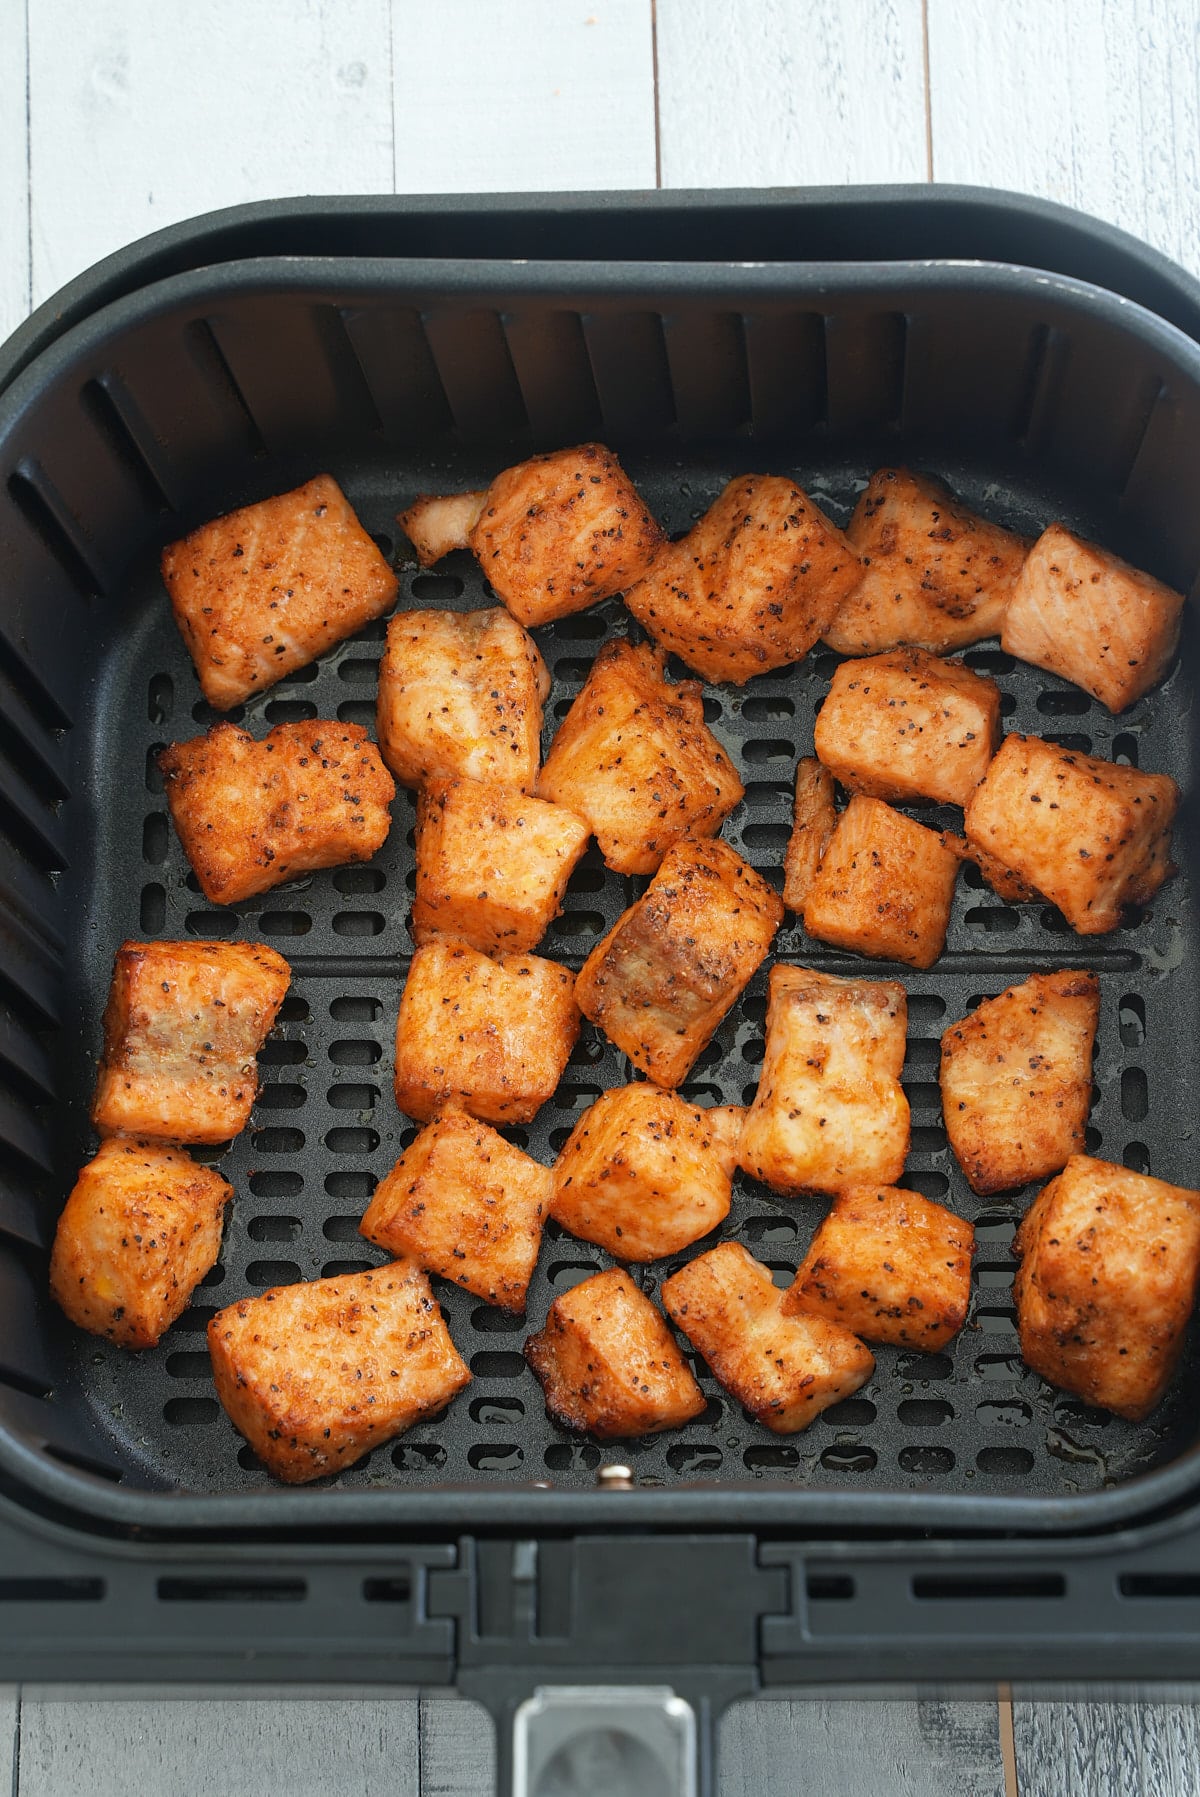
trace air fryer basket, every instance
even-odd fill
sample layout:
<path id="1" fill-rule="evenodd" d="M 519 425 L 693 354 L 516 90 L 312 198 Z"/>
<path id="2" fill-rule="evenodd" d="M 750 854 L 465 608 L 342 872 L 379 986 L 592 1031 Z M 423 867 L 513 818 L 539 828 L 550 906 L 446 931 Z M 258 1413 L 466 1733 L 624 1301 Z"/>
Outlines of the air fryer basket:
<path id="1" fill-rule="evenodd" d="M 442 1286 L 450 1328 L 476 1378 L 457 1405 L 319 1490 L 279 1493 L 242 1445 L 211 1395 L 202 1327 L 212 1308 L 250 1290 L 378 1260 L 355 1227 L 372 1187 L 413 1134 L 390 1096 L 391 1033 L 408 950 L 412 807 L 402 794 L 391 839 L 372 865 L 319 875 L 228 911 L 205 906 L 170 829 L 153 763 L 156 746 L 211 722 L 154 573 L 158 547 L 202 519 L 329 469 L 402 568 L 401 605 L 478 605 L 488 589 L 466 556 L 421 575 L 396 541 L 395 510 L 412 492 L 476 484 L 527 451 L 598 435 L 616 446 L 669 530 L 682 531 L 738 469 L 786 470 L 843 519 L 872 466 L 901 459 L 939 472 L 991 517 L 1028 531 L 1057 516 L 1187 589 L 1200 571 L 1200 524 L 1189 475 L 1200 446 L 1200 351 L 1171 326 L 1084 284 L 1001 266 L 490 266 L 260 260 L 178 275 L 112 304 L 47 348 L 0 401 L 5 496 L 0 521 L 0 919 L 6 1006 L 0 1016 L 0 1467 L 22 1488 L 94 1516 L 149 1526 L 518 1523 L 572 1526 L 612 1517 L 614 1495 L 593 1490 L 601 1450 L 550 1425 L 519 1348 L 555 1293 L 606 1262 L 600 1252 L 550 1229 L 523 1325 Z M 1188 871 L 1195 839 L 1184 817 L 1180 878 L 1129 928 L 1084 944 L 1048 908 L 1007 906 L 964 877 L 944 958 L 927 975 L 910 973 L 911 1183 L 973 1216 L 982 1244 L 970 1322 L 946 1354 L 924 1359 L 883 1350 L 871 1385 L 794 1441 L 761 1430 L 700 1370 L 709 1410 L 683 1432 L 617 1446 L 638 1487 L 615 1498 L 628 1522 L 953 1529 L 1098 1527 L 1176 1500 L 1193 1482 L 1192 1366 L 1160 1413 L 1140 1428 L 1101 1416 L 1043 1386 L 1018 1363 L 1011 1305 L 1011 1236 L 1024 1199 L 975 1200 L 952 1161 L 938 1117 L 937 1040 L 946 1023 L 1032 967 L 1094 966 L 1104 991 L 1089 1142 L 1097 1153 L 1192 1184 L 1192 1099 L 1199 1048 Z M 73 1172 L 88 1153 L 86 1106 L 114 946 L 134 935 L 261 936 L 287 953 L 295 973 L 251 1128 L 219 1159 L 237 1192 L 221 1262 L 159 1351 L 135 1358 L 65 1327 L 45 1297 L 45 1245 Z M 788 830 L 793 759 L 806 750 L 832 658 L 817 652 L 798 668 L 706 694 L 708 714 L 748 785 L 725 835 L 758 867 L 777 872 Z M 1191 780 L 1190 640 L 1174 675 L 1122 719 L 984 645 L 967 658 L 1003 685 L 1008 725 Z M 251 726 L 316 715 L 371 722 L 381 625 L 250 703 Z M 787 1278 L 822 1211 L 741 1182 L 725 1229 Z M 725 1022 L 684 1091 L 700 1100 L 744 1102 L 761 1059 L 764 979 Z M 641 885 L 609 875 L 592 852 L 578 870 L 546 951 L 574 966 Z M 546 1161 L 586 1102 L 628 1076 L 620 1056 L 587 1028 L 557 1096 L 519 1138 Z M 616 602 L 537 633 L 556 681 L 545 727 L 551 735 L 605 636 L 628 622 Z M 855 964 L 786 927 L 777 954 L 830 969 Z M 641 1272 L 653 1293 L 668 1265 Z"/>

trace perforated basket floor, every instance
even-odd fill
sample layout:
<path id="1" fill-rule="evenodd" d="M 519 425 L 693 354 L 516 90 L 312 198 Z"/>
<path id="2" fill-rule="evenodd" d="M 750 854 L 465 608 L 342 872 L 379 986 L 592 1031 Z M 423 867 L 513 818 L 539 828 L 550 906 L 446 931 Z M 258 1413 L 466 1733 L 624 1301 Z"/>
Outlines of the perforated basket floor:
<path id="1" fill-rule="evenodd" d="M 1011 1297 L 1013 1229 L 1031 1194 L 984 1200 L 972 1195 L 945 1142 L 937 1081 L 939 1034 L 976 1001 L 1036 969 L 1094 967 L 1103 988 L 1088 1149 L 1141 1171 L 1196 1184 L 1188 1104 L 1197 1044 L 1195 980 L 1185 964 L 1186 891 L 1178 877 L 1147 913 L 1114 935 L 1083 942 L 1046 906 L 1007 907 L 969 871 L 960 881 L 945 956 L 923 975 L 827 950 L 790 919 L 776 941 L 777 957 L 822 968 L 900 974 L 909 992 L 909 1043 L 904 1079 L 914 1119 L 907 1183 L 974 1220 L 980 1241 L 969 1323 L 943 1354 L 923 1356 L 880 1348 L 873 1381 L 796 1438 L 778 1438 L 754 1422 L 695 1361 L 709 1407 L 697 1422 L 662 1436 L 601 1447 L 552 1425 L 520 1349 L 556 1294 L 609 1262 L 601 1251 L 549 1225 L 525 1320 L 512 1319 L 437 1281 L 451 1332 L 474 1377 L 453 1408 L 338 1476 L 340 1486 L 505 1482 L 591 1483 L 602 1458 L 628 1460 L 647 1485 L 705 1478 L 844 1486 L 1041 1494 L 1097 1488 L 1174 1457 L 1193 1434 L 1190 1361 L 1150 1424 L 1130 1426 L 1049 1389 L 1019 1362 Z M 135 1356 L 53 1324 L 64 1384 L 81 1395 L 127 1478 L 149 1486 L 225 1492 L 268 1486 L 268 1476 L 222 1414 L 213 1394 L 203 1328 L 215 1308 L 266 1286 L 366 1267 L 385 1258 L 356 1229 L 372 1190 L 416 1132 L 391 1095 L 393 1026 L 410 948 L 413 795 L 398 795 L 392 834 L 373 864 L 318 875 L 229 910 L 206 905 L 168 821 L 154 751 L 212 723 L 152 566 L 131 585 L 94 692 L 87 810 L 103 823 L 75 864 L 86 869 L 75 940 L 75 1007 L 57 1049 L 68 1104 L 59 1146 L 61 1195 L 91 1147 L 83 1125 L 114 948 L 126 936 L 262 937 L 290 958 L 295 976 L 276 1031 L 261 1055 L 263 1085 L 250 1128 L 216 1159 L 236 1189 L 220 1262 L 157 1351 Z M 795 755 L 811 752 L 813 719 L 835 658 L 819 651 L 798 667 L 734 688 L 706 688 L 706 714 L 747 784 L 724 835 L 777 885 L 789 826 Z M 1006 726 L 1185 778 L 1187 690 L 1183 670 L 1118 721 L 1082 694 L 983 645 L 965 658 L 1002 685 Z M 482 575 L 464 554 L 433 575 L 415 572 L 393 520 L 399 502 L 421 488 L 486 481 L 488 466 L 441 469 L 334 465 L 352 500 L 402 572 L 401 605 L 472 607 L 492 601 Z M 259 731 L 278 721 L 324 716 L 372 725 L 382 623 L 231 715 Z M 819 1200 L 785 1201 L 739 1175 L 728 1223 L 689 1252 L 737 1238 L 788 1282 L 825 1208 Z M 749 1102 L 763 1051 L 765 968 L 721 1027 L 683 1092 L 698 1102 Z M 629 1064 L 587 1023 L 558 1093 L 528 1128 L 506 1133 L 548 1163 L 589 1101 L 630 1077 Z M 575 967 L 644 883 L 609 874 L 591 849 L 541 950 Z M 617 601 L 536 633 L 555 680 L 545 719 L 547 743 L 606 637 L 633 625 Z M 683 531 L 736 466 L 643 464 L 627 459 L 668 530 Z M 1063 511 L 1061 496 L 999 489 L 974 469 L 942 465 L 940 471 L 991 516 L 1028 531 Z M 784 468 L 844 520 L 870 468 Z M 682 1258 L 633 1270 L 649 1294 Z M 1103 535 L 1103 519 L 1065 513 L 1065 521 Z M 957 823 L 958 814 L 925 807 L 924 820 Z"/>

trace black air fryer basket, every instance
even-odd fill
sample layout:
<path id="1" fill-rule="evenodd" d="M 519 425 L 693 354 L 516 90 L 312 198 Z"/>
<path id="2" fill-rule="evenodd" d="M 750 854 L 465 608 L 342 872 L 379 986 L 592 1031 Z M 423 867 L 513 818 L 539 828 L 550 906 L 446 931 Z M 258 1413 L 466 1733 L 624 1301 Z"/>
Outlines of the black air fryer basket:
<path id="1" fill-rule="evenodd" d="M 164 233 L 83 277 L 17 333 L 0 363 L 0 1657 L 0 1676 L 453 1682 L 503 1714 L 539 1686 L 669 1686 L 706 1706 L 761 1686 L 841 1681 L 1200 1676 L 1200 1501 L 1195 1353 L 1150 1423 L 1121 1423 L 1041 1384 L 1019 1361 L 1011 1296 L 1013 1230 L 1028 1198 L 975 1199 L 954 1164 L 939 1117 L 937 1040 L 972 1000 L 1036 969 L 1095 967 L 1103 992 L 1089 1148 L 1178 1183 L 1198 1184 L 1193 1125 L 1200 1044 L 1192 883 L 1200 839 L 1187 801 L 1177 838 L 1182 874 L 1127 928 L 1085 943 L 1050 908 L 1007 906 L 969 874 L 960 881 L 945 956 L 908 987 L 913 1148 L 907 1182 L 974 1219 L 980 1247 L 969 1325 L 939 1356 L 880 1351 L 873 1382 L 794 1439 L 761 1429 L 698 1367 L 709 1409 L 685 1430 L 602 1449 L 551 1425 L 520 1349 L 556 1294 L 608 1262 L 551 1226 L 522 1323 L 443 1285 L 438 1294 L 474 1382 L 452 1408 L 318 1488 L 275 1487 L 215 1403 L 203 1331 L 214 1308 L 262 1287 L 376 1263 L 356 1227 L 372 1188 L 414 1134 L 391 1098 L 391 1040 L 409 949 L 413 803 L 401 793 L 390 839 L 372 864 L 320 874 L 226 911 L 205 905 L 168 822 L 154 751 L 212 722 L 155 573 L 160 546 L 209 517 L 330 470 L 399 569 L 402 605 L 475 607 L 489 590 L 466 555 L 419 573 L 394 521 L 413 493 L 477 486 L 526 453 L 598 436 L 615 447 L 670 532 L 681 533 L 738 470 L 788 472 L 843 522 L 871 468 L 900 460 L 939 472 L 986 516 L 1030 533 L 1057 517 L 1188 592 L 1200 584 L 1200 291 L 1132 240 L 1052 207 L 968 191 L 900 189 L 850 193 L 294 203 L 245 209 Z M 67 1328 L 46 1297 L 46 1251 L 60 1205 L 89 1147 L 87 1105 L 114 949 L 134 936 L 253 936 L 281 949 L 294 971 L 250 1128 L 219 1160 L 236 1191 L 221 1261 L 158 1351 L 136 1357 Z M 794 771 L 835 658 L 818 650 L 798 667 L 706 693 L 706 714 L 748 787 L 724 834 L 751 863 L 779 879 Z M 980 645 L 965 660 L 1001 682 L 1006 726 L 1174 776 L 1192 792 L 1194 629 L 1174 673 L 1119 720 L 1073 687 Z M 381 623 L 232 713 L 254 727 L 319 716 L 372 724 Z M 726 1020 L 683 1091 L 701 1102 L 747 1102 L 762 1054 L 765 976 Z M 723 1230 L 788 1278 L 823 1211 L 742 1181 Z M 586 1103 L 628 1075 L 618 1053 L 587 1025 L 557 1095 L 517 1139 L 548 1162 Z M 575 967 L 641 885 L 608 873 L 589 852 L 543 951 Z M 545 727 L 552 735 L 603 640 L 629 621 L 616 601 L 535 632 L 555 679 Z M 775 953 L 833 971 L 858 965 L 787 924 Z M 551 1694 L 530 1715 L 530 1740 L 566 1726 Z M 648 1706 L 676 1750 L 687 1734 L 675 1711 Z M 669 1262 L 639 1270 L 654 1294 Z"/>

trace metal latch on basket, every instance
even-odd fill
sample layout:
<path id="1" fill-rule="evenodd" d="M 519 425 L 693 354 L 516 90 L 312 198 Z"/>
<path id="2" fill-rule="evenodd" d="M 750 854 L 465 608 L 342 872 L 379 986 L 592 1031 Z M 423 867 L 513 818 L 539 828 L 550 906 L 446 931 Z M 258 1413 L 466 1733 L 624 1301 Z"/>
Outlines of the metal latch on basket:
<path id="1" fill-rule="evenodd" d="M 511 1797 L 593 1797 L 602 1792 L 621 1792 L 623 1797 L 697 1797 L 697 1723 L 694 1708 L 668 1687 L 644 1686 L 540 1686 L 516 1711 L 513 1724 Z"/>

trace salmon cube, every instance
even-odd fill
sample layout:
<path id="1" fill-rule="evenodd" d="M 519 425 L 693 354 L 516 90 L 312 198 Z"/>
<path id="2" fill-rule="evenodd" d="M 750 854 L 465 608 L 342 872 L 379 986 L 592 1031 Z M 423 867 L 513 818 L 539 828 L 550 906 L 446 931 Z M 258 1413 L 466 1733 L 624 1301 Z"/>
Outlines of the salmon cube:
<path id="1" fill-rule="evenodd" d="M 217 1395 L 235 1426 L 270 1472 L 287 1483 L 305 1483 L 349 1466 L 379 1445 L 444 1407 L 470 1381 L 470 1373 L 453 1344 L 424 1271 L 411 1262 L 398 1261 L 377 1269 L 274 1288 L 221 1309 L 209 1322 L 207 1335 Z"/>
<path id="2" fill-rule="evenodd" d="M 418 788 L 426 779 L 462 777 L 533 792 L 539 767 L 542 708 L 550 690 L 550 674 L 532 639 L 503 609 L 493 608 L 467 613 L 431 610 L 400 612 L 389 621 L 386 647 L 380 663 L 376 732 L 383 759 L 402 785 Z"/>
<path id="3" fill-rule="evenodd" d="M 681 1426 L 704 1411 L 707 1403 L 662 1315 L 623 1269 L 610 1269 L 586 1279 L 553 1301 L 543 1330 L 526 1340 L 525 1356 L 544 1388 L 547 1411 L 564 1428 L 584 1430 L 599 1438 L 639 1436 Z"/>
<path id="4" fill-rule="evenodd" d="M 544 1218 L 549 1212 L 553 1175 L 487 1125 L 453 1108 L 442 1113 L 422 1131 L 378 1187 L 361 1222 L 362 1235 L 398 1258 L 408 1258 L 499 1308 L 518 1313 L 524 1310 L 527 1288 L 538 1258 Z"/>
<path id="5" fill-rule="evenodd" d="M 833 775 L 815 757 L 803 757 L 797 763 L 792 830 L 785 854 L 783 900 L 785 907 L 796 912 L 802 911 L 836 824 Z"/>
<path id="6" fill-rule="evenodd" d="M 622 591 L 646 572 L 662 540 L 661 530 L 612 452 L 597 443 L 588 444 L 534 457 L 499 474 L 484 493 L 465 494 L 454 500 L 422 497 L 399 518 L 426 566 L 452 548 L 470 547 L 492 587 L 516 619 L 530 627 L 554 621 Z"/>
<path id="7" fill-rule="evenodd" d="M 431 779 L 419 792 L 416 831 L 416 887 L 411 923 L 413 939 L 420 945 L 438 934 L 454 936 L 483 953 L 534 949 L 560 911 L 571 874 L 590 838 L 589 826 L 565 807 L 520 794 L 511 786 L 457 779 Z"/>
<path id="8" fill-rule="evenodd" d="M 967 807 L 965 825 L 969 845 L 996 860 L 1056 905 L 1074 930 L 1087 936 L 1117 929 L 1123 906 L 1145 904 L 1175 870 L 1170 858 L 1170 835 L 1180 791 L 1172 779 L 1062 748 L 1037 738 L 1008 735 Z"/>
<path id="9" fill-rule="evenodd" d="M 162 550 L 161 571 L 177 623 L 194 663 L 204 697 L 217 709 L 226 710 L 279 681 L 388 611 L 399 589 L 396 576 L 331 476 L 320 475 L 297 489 L 218 518 Z"/>
<path id="10" fill-rule="evenodd" d="M 649 645 L 614 639 L 602 649 L 551 746 L 537 789 L 541 796 L 570 808 L 590 823 L 607 866 L 623 874 L 654 873 L 669 848 L 684 835 L 714 836 L 745 791 L 728 757 L 704 722 L 702 690 L 697 682 L 667 683 L 664 673 L 665 654 Z"/>
<path id="11" fill-rule="evenodd" d="M 862 576 L 862 565 L 843 533 L 790 479 L 767 475 L 745 475 L 734 480 L 682 540 L 664 545 L 647 575 L 626 594 L 626 605 L 651 636 L 708 681 L 743 684 L 751 677 L 800 660 L 829 626 L 837 609 Z"/>
<path id="12" fill-rule="evenodd" d="M 810 936 L 844 949 L 921 968 L 931 967 L 944 948 L 960 857 L 941 833 L 920 824 L 875 798 L 855 794 L 840 818 L 803 907 L 804 926 Z"/>
<path id="13" fill-rule="evenodd" d="M 151 1348 L 186 1309 L 193 1290 L 218 1261 L 225 1207 L 234 1190 L 220 1174 L 193 1161 L 183 1148 L 124 1137 L 103 1141 L 95 1157 L 81 1170 L 58 1222 L 50 1263 L 50 1291 L 66 1315 L 81 1328 L 131 1349 Z"/>
<path id="14" fill-rule="evenodd" d="M 871 1378 L 875 1363 L 870 1351 L 847 1329 L 818 1315 L 784 1313 L 784 1294 L 775 1286 L 770 1272 L 738 1243 L 727 1242 L 696 1258 L 664 1282 L 661 1296 L 669 1315 L 708 1364 L 720 1383 L 765 1426 L 776 1433 L 795 1433 L 807 1427 L 822 1412 L 860 1389 Z"/>
<path id="15" fill-rule="evenodd" d="M 90 1116 L 100 1136 L 124 1134 L 175 1142 L 215 1144 L 233 1139 L 247 1124 L 257 1091 L 257 1055 L 271 1029 L 290 982 L 290 968 L 282 956 L 263 944 L 248 942 L 125 942 L 118 951 L 103 1021 L 104 1049 Z"/>
<path id="16" fill-rule="evenodd" d="M 916 1193 L 892 1186 L 853 1186 L 839 1193 L 821 1224 L 782 1304 L 785 1314 L 812 1314 L 842 1326 L 866 1341 L 931 1352 L 940 1349 L 962 1328 L 968 1309 L 974 1236 L 972 1224 Z"/>
<path id="17" fill-rule="evenodd" d="M 997 634 L 1029 546 L 1027 540 L 980 518 L 959 502 L 939 480 L 903 469 L 882 468 L 872 476 L 847 527 L 847 539 L 867 570 L 863 579 L 838 610 L 823 639 L 845 655 L 862 656 L 911 644 L 941 655 Z"/>
<path id="18" fill-rule="evenodd" d="M 582 1012 L 658 1086 L 675 1087 L 684 1078 L 765 957 L 784 913 L 775 891 L 722 840 L 695 841 L 687 837 L 671 848 L 643 896 L 630 907 L 591 953 L 576 979 L 576 998 Z"/>
<path id="19" fill-rule="evenodd" d="M 1077 1154 L 1035 1200 L 1016 1235 L 1015 1248 L 1022 1261 L 1013 1285 L 1022 1355 L 1031 1368 L 1047 1381 L 1134 1422 L 1142 1420 L 1160 1403 L 1180 1358 L 1200 1276 L 1200 1193 Z"/>
<path id="20" fill-rule="evenodd" d="M 306 873 L 370 859 L 388 836 L 395 785 L 363 727 L 327 721 L 277 725 L 261 742 L 227 721 L 214 726 L 205 736 L 167 747 L 158 758 L 172 819 L 205 896 L 213 903 L 236 903 Z"/>
<path id="21" fill-rule="evenodd" d="M 1072 534 L 1060 524 L 1051 524 L 1030 550 L 1006 612 L 1001 637 L 1002 648 L 1020 659 L 1071 680 L 1116 713 L 1125 709 L 1163 678 L 1177 649 L 1184 596 L 1110 553 Z"/>
<path id="22" fill-rule="evenodd" d="M 1000 692 L 995 682 L 955 662 L 946 661 L 918 649 L 904 649 L 839 665 L 815 723 L 815 752 L 837 780 L 851 791 L 901 803 L 927 799 L 965 806 L 1000 741 Z"/>
<path id="23" fill-rule="evenodd" d="M 1038 893 L 1034 887 L 977 844 L 969 843 L 964 836 L 946 834 L 945 840 L 962 861 L 972 862 L 989 887 L 1008 903 L 1030 902 L 1037 899 Z"/>
<path id="24" fill-rule="evenodd" d="M 688 1246 L 718 1226 L 729 1213 L 732 1181 L 744 1111 L 735 1105 L 701 1109 L 684 1102 L 674 1093 L 641 1082 L 606 1092 L 584 1112 L 561 1151 L 553 1173 L 552 1216 L 564 1228 L 579 1238 L 599 1244 L 616 1258 L 636 1262 L 654 1260 Z"/>
<path id="25" fill-rule="evenodd" d="M 954 1152 L 973 1190 L 982 1194 L 1014 1189 L 1058 1171 L 1083 1146 L 1092 1088 L 1092 1053 L 1100 1006 L 1100 985 L 1094 973 L 1064 971 L 1034 976 L 982 1002 L 970 1016 L 947 1029 L 942 1038 L 940 1079 L 946 1130 Z"/>
<path id="26" fill-rule="evenodd" d="M 746 1172 L 787 1197 L 812 1192 L 834 1193 L 854 1184 L 895 1184 L 901 1176 L 909 1147 L 910 1113 L 899 1079 L 906 1045 L 907 1005 L 905 990 L 898 982 L 840 978 L 777 962 L 770 973 L 765 1054 L 757 1094 L 746 1118 L 739 1146 L 739 1163 Z"/>
<path id="27" fill-rule="evenodd" d="M 415 951 L 401 999 L 396 1032 L 395 1093 L 400 1110 L 424 1123 L 445 1107 L 456 1104 L 474 1116 L 496 1124 L 528 1123 L 556 1089 L 581 1027 L 571 972 L 553 961 L 513 953 L 489 957 L 463 944 L 436 938 Z"/>

